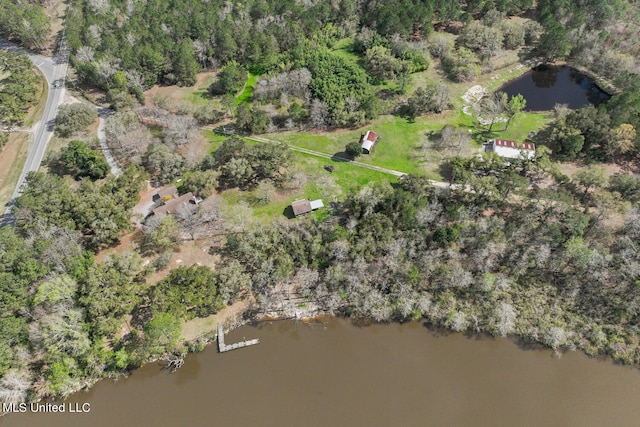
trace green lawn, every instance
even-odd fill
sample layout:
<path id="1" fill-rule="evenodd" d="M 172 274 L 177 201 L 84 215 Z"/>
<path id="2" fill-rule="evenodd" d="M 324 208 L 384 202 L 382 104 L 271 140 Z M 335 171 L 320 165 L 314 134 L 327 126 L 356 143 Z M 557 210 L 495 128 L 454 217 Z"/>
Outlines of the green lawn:
<path id="1" fill-rule="evenodd" d="M 259 219 L 260 223 L 284 216 L 285 210 L 293 201 L 300 199 L 322 199 L 326 207 L 332 200 L 340 200 L 351 191 L 355 191 L 370 183 L 396 182 L 397 178 L 384 173 L 362 168 L 346 163 L 338 163 L 302 153 L 292 152 L 290 172 L 293 174 L 302 172 L 306 178 L 306 182 L 303 187 L 278 189 L 277 193 L 272 202 L 265 205 L 256 203 L 250 191 L 227 190 L 221 194 L 229 208 L 243 201 L 249 204 L 253 210 L 254 219 Z M 319 220 L 325 219 L 328 215 L 327 207 L 310 214 Z M 334 171 L 330 172 L 323 168 L 328 165 L 334 166 Z"/>
<path id="2" fill-rule="evenodd" d="M 253 93 L 253 88 L 255 85 L 259 76 L 249 73 L 248 79 L 243 90 L 236 98 L 236 104 L 245 103 L 250 103 L 252 99 Z"/>
<path id="3" fill-rule="evenodd" d="M 371 154 L 359 156 L 358 161 L 407 173 L 416 173 L 423 172 L 421 148 L 426 133 L 439 131 L 446 124 L 450 124 L 467 127 L 471 126 L 471 118 L 461 113 L 449 112 L 440 116 L 434 117 L 419 117 L 414 121 L 395 116 L 383 116 L 365 127 L 354 130 L 341 130 L 330 132 L 303 132 L 295 133 L 285 132 L 265 135 L 266 138 L 285 142 L 295 146 L 311 149 L 332 155 L 338 153 L 343 153 L 347 143 L 354 141 L 359 141 L 360 136 L 367 130 L 376 131 L 380 136 L 380 140 Z"/>

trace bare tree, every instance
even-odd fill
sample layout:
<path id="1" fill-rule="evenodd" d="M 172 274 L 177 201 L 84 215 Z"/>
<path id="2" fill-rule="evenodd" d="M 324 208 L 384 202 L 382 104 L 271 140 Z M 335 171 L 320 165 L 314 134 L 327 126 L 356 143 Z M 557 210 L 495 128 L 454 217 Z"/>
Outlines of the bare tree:
<path id="1" fill-rule="evenodd" d="M 329 107 L 327 103 L 318 99 L 313 99 L 312 104 L 311 102 L 310 117 L 311 123 L 316 127 L 322 129 L 326 128 L 329 124 Z"/>
<path id="2" fill-rule="evenodd" d="M 32 383 L 32 379 L 27 371 L 12 369 L 5 374 L 0 381 L 0 401 L 7 403 L 12 403 L 16 404 L 26 401 L 27 393 L 30 388 Z"/>

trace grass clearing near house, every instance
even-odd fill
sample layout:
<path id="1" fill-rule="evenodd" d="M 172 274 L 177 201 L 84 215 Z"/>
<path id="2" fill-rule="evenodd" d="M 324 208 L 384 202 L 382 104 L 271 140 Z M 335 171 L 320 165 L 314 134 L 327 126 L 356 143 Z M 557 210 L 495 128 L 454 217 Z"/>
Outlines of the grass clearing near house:
<path id="1" fill-rule="evenodd" d="M 331 155 L 343 153 L 347 143 L 360 140 L 360 136 L 367 130 L 372 130 L 380 135 L 380 140 L 371 154 L 358 156 L 357 161 L 395 170 L 406 173 L 418 173 L 422 171 L 421 164 L 423 160 L 421 152 L 421 146 L 426 133 L 437 132 L 446 124 L 450 124 L 467 127 L 471 126 L 471 118 L 459 112 L 452 111 L 438 116 L 427 116 L 419 117 L 412 121 L 396 116 L 382 116 L 365 127 L 354 130 L 341 130 L 326 132 L 304 132 L 294 133 L 288 132 L 268 134 L 264 136 L 270 139 L 285 142 L 294 146 L 315 150 Z"/>
<path id="2" fill-rule="evenodd" d="M 362 60 L 359 54 L 355 52 L 354 45 L 354 41 L 353 37 L 348 37 L 339 40 L 332 48 L 332 52 L 340 56 L 349 61 L 357 64 L 361 66 L 362 64 L 361 62 Z"/>
<path id="3" fill-rule="evenodd" d="M 152 105 L 152 96 L 155 95 L 165 96 L 175 101 L 183 101 L 198 105 L 205 104 L 211 101 L 208 96 L 208 88 L 215 79 L 217 72 L 210 71 L 198 73 L 196 77 L 196 84 L 190 87 L 184 86 L 154 86 L 145 92 L 145 97 L 147 104 Z"/>
<path id="4" fill-rule="evenodd" d="M 533 131 L 537 131 L 543 128 L 552 121 L 551 113 L 529 113 L 523 112 L 516 115 L 511 121 L 509 125 L 508 130 L 504 131 L 506 123 L 495 123 L 491 132 L 488 132 L 488 126 L 484 126 L 476 125 L 474 132 L 474 140 L 480 145 L 488 140 L 496 138 L 502 139 L 513 140 L 517 142 L 527 141 L 529 132 Z"/>

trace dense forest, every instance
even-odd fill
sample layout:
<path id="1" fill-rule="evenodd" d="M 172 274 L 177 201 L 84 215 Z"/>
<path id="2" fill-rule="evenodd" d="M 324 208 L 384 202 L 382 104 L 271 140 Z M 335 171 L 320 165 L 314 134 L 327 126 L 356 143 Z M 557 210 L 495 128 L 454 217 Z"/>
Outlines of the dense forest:
<path id="1" fill-rule="evenodd" d="M 48 40 L 50 33 L 50 24 L 44 6 L 45 2 L 37 1 L 28 1 L 2 0 L 0 3 L 0 37 L 8 38 L 20 43 L 26 47 L 33 49 L 40 49 L 44 48 Z"/>
<path id="2" fill-rule="evenodd" d="M 33 71 L 31 62 L 26 54 L 16 55 L 0 51 L 0 125 L 21 125 L 27 114 L 28 109 L 32 106 L 35 100 L 38 92 L 38 78 L 35 72 Z"/>

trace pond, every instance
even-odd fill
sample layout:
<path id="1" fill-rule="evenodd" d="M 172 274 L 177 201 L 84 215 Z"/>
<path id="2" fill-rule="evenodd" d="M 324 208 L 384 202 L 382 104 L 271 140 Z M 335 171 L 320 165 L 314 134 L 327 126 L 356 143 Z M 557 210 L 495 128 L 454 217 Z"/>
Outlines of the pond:
<path id="1" fill-rule="evenodd" d="M 637 426 L 639 415 L 640 372 L 634 368 L 617 366 L 607 360 L 590 359 L 578 352 L 570 352 L 558 357 L 549 350 L 525 350 L 507 339 L 447 333 L 427 328 L 421 323 L 357 326 L 345 319 L 329 319 L 323 323 L 266 322 L 240 328 L 225 336 L 227 343 L 258 337 L 261 344 L 221 354 L 212 346 L 200 353 L 189 355 L 183 367 L 171 375 L 154 362 L 136 371 L 128 378 L 115 382 L 104 380 L 87 392 L 76 393 L 67 400 L 65 413 L 15 413 L 0 419 L 1 427 L 148 426 L 160 427 L 325 426 L 381 427 L 394 426 L 569 426 Z"/>
<path id="2" fill-rule="evenodd" d="M 527 101 L 527 111 L 542 111 L 551 110 L 557 104 L 567 104 L 569 108 L 575 109 L 588 104 L 598 105 L 608 100 L 610 96 L 598 87 L 592 79 L 576 70 L 566 66 L 541 65 L 503 86 L 500 90 L 511 96 L 521 93 Z"/>

